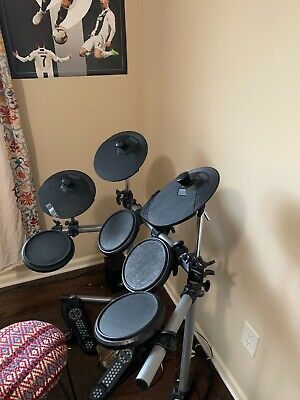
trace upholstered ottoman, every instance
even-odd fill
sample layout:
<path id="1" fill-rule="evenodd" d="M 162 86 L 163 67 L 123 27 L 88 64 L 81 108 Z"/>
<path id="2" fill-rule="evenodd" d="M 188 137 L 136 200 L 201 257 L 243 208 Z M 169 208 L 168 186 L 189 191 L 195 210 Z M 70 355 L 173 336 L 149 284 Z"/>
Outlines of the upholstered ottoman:
<path id="1" fill-rule="evenodd" d="M 59 329 L 48 323 L 37 321 L 27 321 L 13 324 L 0 330 L 0 400 L 28 400 L 41 399 L 59 380 L 67 361 L 67 348 L 64 335 Z"/>

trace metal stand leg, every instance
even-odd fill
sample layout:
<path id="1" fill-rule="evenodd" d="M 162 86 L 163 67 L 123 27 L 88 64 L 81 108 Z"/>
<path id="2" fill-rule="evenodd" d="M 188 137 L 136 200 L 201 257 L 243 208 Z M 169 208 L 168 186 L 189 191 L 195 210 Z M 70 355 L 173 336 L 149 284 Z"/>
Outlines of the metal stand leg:
<path id="1" fill-rule="evenodd" d="M 190 370 L 191 358 L 193 342 L 194 334 L 194 330 L 196 314 L 196 303 L 193 303 L 186 317 L 183 342 L 181 361 L 180 372 L 179 389 L 179 393 L 183 394 L 188 392 L 190 388 L 189 386 Z"/>
<path id="2" fill-rule="evenodd" d="M 214 271 L 206 268 L 216 261 L 205 262 L 200 255 L 201 240 L 203 231 L 204 213 L 204 206 L 197 214 L 197 229 L 196 248 L 193 253 L 188 253 L 188 249 L 179 243 L 174 243 L 166 234 L 159 234 L 159 237 L 175 249 L 179 262 L 188 273 L 188 277 L 186 286 L 182 296 L 164 330 L 161 334 L 161 339 L 153 348 L 145 362 L 136 379 L 137 384 L 144 388 L 149 388 L 158 369 L 166 354 L 166 350 L 172 350 L 172 345 L 164 340 L 164 335 L 168 334 L 172 338 L 174 333 L 176 333 L 184 319 L 186 318 L 183 342 L 181 361 L 179 382 L 175 385 L 174 390 L 171 396 L 171 400 L 187 400 L 188 393 L 190 390 L 190 369 L 194 332 L 196 313 L 196 300 L 204 295 L 210 288 L 210 282 L 203 280 L 209 275 L 214 275 Z"/>
<path id="3" fill-rule="evenodd" d="M 138 385 L 144 388 L 149 388 L 154 377 L 164 358 L 166 354 L 166 350 L 159 345 L 155 345 L 136 378 L 136 381 Z M 184 294 L 180 300 L 176 308 L 168 322 L 165 327 L 165 330 L 177 333 L 192 304 L 192 298 L 188 294 Z"/>
<path id="4" fill-rule="evenodd" d="M 185 325 L 183 343 L 181 359 L 180 372 L 180 376 L 178 388 L 178 398 L 184 399 L 185 394 L 189 392 L 190 388 L 190 370 L 192 350 L 194 334 L 195 323 L 196 315 L 196 301 L 191 306 L 189 310 L 185 321 Z M 205 216 L 204 209 L 197 215 L 197 232 L 195 246 L 195 253 L 198 258 L 200 255 L 201 242 L 203 234 L 204 214 Z"/>

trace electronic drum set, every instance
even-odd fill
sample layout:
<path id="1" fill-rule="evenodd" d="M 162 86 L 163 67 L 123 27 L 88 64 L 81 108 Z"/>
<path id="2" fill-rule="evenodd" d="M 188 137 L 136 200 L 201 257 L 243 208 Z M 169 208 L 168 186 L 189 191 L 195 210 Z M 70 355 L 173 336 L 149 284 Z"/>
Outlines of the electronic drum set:
<path id="1" fill-rule="evenodd" d="M 117 360 L 102 377 L 90 394 L 90 400 L 106 399 L 120 379 L 127 366 L 132 363 L 135 355 L 145 349 L 142 367 L 136 378 L 137 384 L 145 389 L 149 387 L 167 352 L 174 350 L 177 332 L 185 319 L 185 324 L 179 380 L 170 396 L 174 400 L 187 399 L 190 391 L 190 368 L 195 319 L 195 301 L 209 290 L 210 284 L 206 277 L 215 273 L 209 267 L 215 261 L 205 262 L 200 255 L 202 228 L 205 215 L 205 205 L 214 194 L 219 184 L 219 174 L 216 169 L 209 167 L 201 167 L 181 174 L 152 196 L 143 207 L 134 199 L 129 180 L 140 168 L 146 159 L 148 148 L 145 138 L 137 132 L 125 131 L 116 134 L 105 141 L 96 152 L 94 160 L 94 169 L 102 179 L 112 182 L 125 181 L 125 190 L 116 190 L 116 202 L 124 207 L 112 215 L 102 224 L 81 226 L 76 218 L 90 208 L 95 199 L 96 191 L 95 184 L 89 176 L 80 171 L 68 170 L 56 173 L 47 179 L 38 191 L 38 202 L 44 212 L 54 219 L 53 229 L 40 232 L 28 239 L 22 250 L 22 257 L 26 266 L 35 272 L 53 272 L 67 265 L 73 256 L 75 247 L 73 238 L 82 233 L 99 232 L 98 243 L 99 250 L 106 256 L 127 252 L 122 268 L 122 281 L 128 293 L 115 298 L 80 295 L 81 300 L 102 303 L 108 303 L 100 313 L 95 323 L 94 334 L 97 340 L 102 346 L 118 351 Z M 165 322 L 165 307 L 155 292 L 165 284 L 171 274 L 176 275 L 180 265 L 187 273 L 186 286 L 171 318 Z M 196 217 L 197 232 L 195 249 L 191 252 L 182 241 L 175 241 L 168 236 L 174 226 L 192 218 Z M 134 245 L 141 223 L 151 231 L 149 237 Z M 60 219 L 67 219 L 63 226 Z"/>

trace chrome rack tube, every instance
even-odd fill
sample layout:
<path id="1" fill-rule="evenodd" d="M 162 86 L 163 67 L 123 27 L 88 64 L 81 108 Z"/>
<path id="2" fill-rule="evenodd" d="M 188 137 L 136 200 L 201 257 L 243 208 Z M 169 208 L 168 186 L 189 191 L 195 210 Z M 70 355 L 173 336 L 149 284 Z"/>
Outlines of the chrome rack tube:
<path id="1" fill-rule="evenodd" d="M 138 385 L 144 388 L 149 388 L 154 377 L 166 354 L 166 350 L 159 345 L 155 345 L 136 378 L 136 381 Z M 181 298 L 173 313 L 165 327 L 164 330 L 173 332 L 177 333 L 193 302 L 191 296 L 185 293 Z"/>
<path id="2" fill-rule="evenodd" d="M 83 225 L 78 227 L 78 232 L 81 233 L 98 232 L 101 230 L 103 225 Z"/>
<path id="3" fill-rule="evenodd" d="M 70 299 L 76 297 L 83 301 L 83 302 L 92 303 L 103 304 L 107 304 L 115 298 L 113 297 L 96 296 L 90 295 L 72 294 L 66 294 L 61 296 L 62 299 Z"/>
<path id="4" fill-rule="evenodd" d="M 78 231 L 78 233 L 87 233 L 96 232 L 100 232 L 100 229 L 101 231 L 103 225 L 85 225 L 81 226 L 79 225 L 77 229 Z M 66 226 L 61 229 L 62 232 L 67 233 L 69 232 L 69 228 L 70 227 Z"/>

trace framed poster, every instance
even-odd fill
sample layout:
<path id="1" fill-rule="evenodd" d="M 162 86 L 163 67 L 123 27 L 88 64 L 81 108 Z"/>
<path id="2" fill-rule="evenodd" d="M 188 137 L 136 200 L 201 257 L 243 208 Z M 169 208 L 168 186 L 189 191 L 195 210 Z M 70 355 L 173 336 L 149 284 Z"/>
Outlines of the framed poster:
<path id="1" fill-rule="evenodd" d="M 127 60 L 124 0 L 0 0 L 0 21 L 11 72 L 13 78 L 43 78 L 67 76 L 78 76 L 116 74 L 127 74 Z"/>

